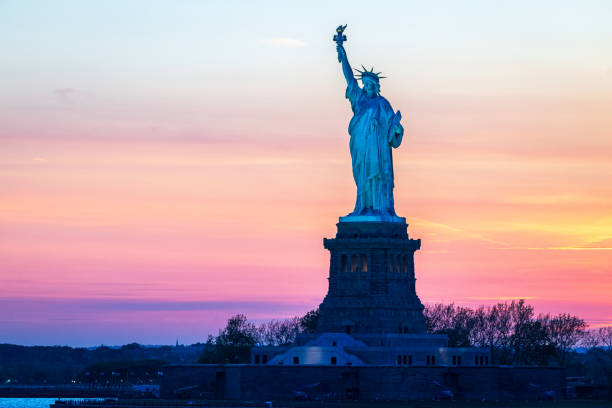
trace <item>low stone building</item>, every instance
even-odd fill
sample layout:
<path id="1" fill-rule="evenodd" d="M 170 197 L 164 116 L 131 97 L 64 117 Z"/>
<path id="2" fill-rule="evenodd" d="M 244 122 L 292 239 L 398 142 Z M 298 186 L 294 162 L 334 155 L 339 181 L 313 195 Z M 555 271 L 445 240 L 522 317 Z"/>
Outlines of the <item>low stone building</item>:
<path id="1" fill-rule="evenodd" d="M 166 366 L 161 383 L 161 398 L 223 399 L 259 401 L 303 399 L 330 400 L 421 400 L 443 399 L 486 400 L 525 400 L 558 399 L 563 397 L 565 386 L 565 371 L 559 368 L 545 367 L 499 367 L 383 366 L 258 365 L 212 365 L 194 364 Z"/>
<path id="2" fill-rule="evenodd" d="M 442 335 L 397 334 L 377 335 L 350 335 L 343 333 L 325 333 L 320 335 L 300 336 L 292 347 L 256 347 L 251 350 L 251 363 L 257 365 L 261 364 L 274 365 L 326 365 L 365 366 L 369 365 L 384 366 L 405 366 L 484 367 L 489 365 L 490 354 L 488 350 L 477 348 L 455 348 L 447 347 L 447 337 Z"/>

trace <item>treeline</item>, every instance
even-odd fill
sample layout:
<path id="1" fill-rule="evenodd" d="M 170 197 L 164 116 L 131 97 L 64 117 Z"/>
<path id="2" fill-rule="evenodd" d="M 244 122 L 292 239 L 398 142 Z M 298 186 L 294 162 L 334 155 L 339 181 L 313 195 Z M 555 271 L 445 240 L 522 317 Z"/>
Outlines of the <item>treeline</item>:
<path id="1" fill-rule="evenodd" d="M 205 346 L 201 344 L 174 347 L 170 346 L 148 347 L 135 343 L 115 348 L 103 346 L 92 349 L 61 346 L 23 346 L 7 344 L 0 344 L 0 382 L 6 384 L 65 384 L 90 382 L 95 383 L 111 383 L 123 380 L 130 383 L 147 383 L 154 379 L 161 366 L 168 363 L 196 362 Z"/>
<path id="2" fill-rule="evenodd" d="M 315 333 L 319 315 L 318 309 L 307 312 L 303 317 L 297 317 L 281 320 L 274 320 L 257 325 L 248 321 L 246 316 L 242 314 L 235 315 L 229 319 L 225 328 L 219 331 L 217 336 L 209 336 L 203 353 L 199 360 L 200 363 L 248 363 L 250 359 L 250 349 L 255 346 L 282 346 L 291 344 L 299 333 Z"/>
<path id="3" fill-rule="evenodd" d="M 436 304 L 425 307 L 424 315 L 428 332 L 448 335 L 450 347 L 481 347 L 490 349 L 494 364 L 535 365 L 556 365 L 565 366 L 582 361 L 587 353 L 606 355 L 612 359 L 612 326 L 589 330 L 584 320 L 566 313 L 556 315 L 544 314 L 535 314 L 534 307 L 521 300 L 475 308 L 463 307 L 452 304 Z M 577 361 L 569 362 L 571 356 Z"/>
<path id="4" fill-rule="evenodd" d="M 582 358 L 575 352 L 579 348 L 594 351 L 604 351 L 612 356 L 612 327 L 589 331 L 586 323 L 578 317 L 565 313 L 556 315 L 544 314 L 536 315 L 534 307 L 522 300 L 474 308 L 458 306 L 451 304 L 437 304 L 426 306 L 424 312 L 427 331 L 433 334 L 444 334 L 449 337 L 449 347 L 482 347 L 490 350 L 493 364 L 506 365 L 551 365 L 568 366 L 570 356 L 579 363 Z M 299 332 L 311 333 L 315 331 L 319 314 L 318 310 L 312 310 L 302 318 L 296 317 L 283 320 L 275 320 L 258 325 L 248 321 L 247 317 L 241 314 L 233 316 L 229 319 L 226 327 L 216 336 L 209 336 L 204 353 L 198 361 L 202 363 L 249 363 L 251 347 L 269 345 L 274 346 L 291 344 Z"/>
<path id="5" fill-rule="evenodd" d="M 486 307 L 470 308 L 453 305 L 435 304 L 425 308 L 424 313 L 427 329 L 431 333 L 447 334 L 449 339 L 449 347 L 480 347 L 490 349 L 493 364 L 533 365 L 566 364 L 568 353 L 583 342 L 588 337 L 587 326 L 583 319 L 567 314 L 556 315 L 544 314 L 536 315 L 533 307 L 523 300 L 500 303 Z"/>

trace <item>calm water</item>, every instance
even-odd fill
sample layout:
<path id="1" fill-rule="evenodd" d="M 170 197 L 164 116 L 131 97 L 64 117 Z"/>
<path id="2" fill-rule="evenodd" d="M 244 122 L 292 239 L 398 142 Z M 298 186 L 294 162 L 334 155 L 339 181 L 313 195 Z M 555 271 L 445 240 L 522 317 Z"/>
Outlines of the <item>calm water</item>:
<path id="1" fill-rule="evenodd" d="M 57 398 L 0 398 L 0 408 L 49 408 L 49 405 L 54 402 Z M 73 400 L 80 400 L 80 398 L 76 398 Z M 70 398 L 66 399 L 63 398 L 63 400 L 70 400 Z"/>

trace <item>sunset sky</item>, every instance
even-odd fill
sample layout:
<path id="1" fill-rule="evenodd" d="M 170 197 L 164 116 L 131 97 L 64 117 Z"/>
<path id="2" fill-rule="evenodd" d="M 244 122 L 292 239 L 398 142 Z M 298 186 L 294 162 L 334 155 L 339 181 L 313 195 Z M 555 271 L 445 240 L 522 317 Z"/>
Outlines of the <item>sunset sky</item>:
<path id="1" fill-rule="evenodd" d="M 346 49 L 352 66 L 367 65 L 382 71 L 381 92 L 403 116 L 404 142 L 394 153 L 396 212 L 408 219 L 410 237 L 422 239 L 422 248 L 416 255 L 417 292 L 424 303 L 441 302 L 473 306 L 524 297 L 541 313 L 569 312 L 585 319 L 593 328 L 612 324 L 612 4 L 608 1 L 367 1 L 266 1 L 0 1 L 0 343 L 84 345 L 138 343 L 150 344 L 193 343 L 217 332 L 231 314 L 243 313 L 255 321 L 299 315 L 318 306 L 326 292 L 329 258 L 321 239 L 334 236 L 338 217 L 350 213 L 356 199 L 346 132 L 351 113 L 332 37 L 338 24 L 348 24 Z"/>

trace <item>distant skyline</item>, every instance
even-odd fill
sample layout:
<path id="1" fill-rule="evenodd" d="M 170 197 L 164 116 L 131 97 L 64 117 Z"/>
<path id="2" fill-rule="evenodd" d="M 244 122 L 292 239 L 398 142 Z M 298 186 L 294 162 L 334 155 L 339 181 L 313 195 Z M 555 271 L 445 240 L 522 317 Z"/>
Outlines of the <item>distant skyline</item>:
<path id="1" fill-rule="evenodd" d="M 351 113 L 332 37 L 336 26 L 348 23 L 346 49 L 352 66 L 373 66 L 382 73 L 381 91 L 403 115 L 404 143 L 394 153 L 396 212 L 408 220 L 410 237 L 422 239 L 422 248 L 416 255 L 417 292 L 422 301 L 477 305 L 524 298 L 540 313 L 573 313 L 595 327 L 612 325 L 612 57 L 612 8 L 608 1 L 319 2 L 175 1 L 3 1 L 0 7 L 0 343 L 85 345 L 138 343 L 153 344 L 195 343 L 217 332 L 231 314 L 242 313 L 256 321 L 300 315 L 317 306 L 326 292 L 329 256 L 321 239 L 335 235 L 335 222 L 354 207 L 355 188 L 352 180 L 347 128 Z"/>

